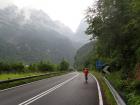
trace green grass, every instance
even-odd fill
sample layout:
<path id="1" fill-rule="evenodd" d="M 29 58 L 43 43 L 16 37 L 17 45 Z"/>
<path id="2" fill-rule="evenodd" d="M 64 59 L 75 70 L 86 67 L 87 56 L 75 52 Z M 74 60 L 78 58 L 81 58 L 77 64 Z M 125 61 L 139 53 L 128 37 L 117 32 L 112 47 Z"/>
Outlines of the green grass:
<path id="1" fill-rule="evenodd" d="M 101 77 L 103 77 L 102 74 L 96 71 L 94 71 L 90 72 L 94 75 L 95 75 L 99 82 L 102 92 L 104 103 L 104 105 L 117 105 L 117 104 L 113 96 L 105 82 L 103 78 Z"/>
<path id="2" fill-rule="evenodd" d="M 123 85 L 126 85 L 123 83 L 125 83 L 121 78 L 121 71 L 116 71 L 118 72 L 114 72 L 107 76 L 107 79 L 112 82 L 114 87 L 117 89 L 123 89 Z"/>
<path id="3" fill-rule="evenodd" d="M 0 90 L 12 87 L 24 84 L 36 81 L 48 78 L 55 76 L 57 76 L 65 74 L 67 72 L 59 72 L 55 74 L 51 74 L 43 76 L 36 77 L 22 80 L 18 80 L 13 82 L 5 83 L 1 83 L 0 86 Z M 26 76 L 27 76 L 27 75 L 26 74 Z"/>
<path id="4" fill-rule="evenodd" d="M 40 75 L 44 73 L 38 72 L 33 72 L 35 73 L 28 72 L 30 73 L 9 73 L 5 74 L 7 73 L 1 74 L 0 75 L 0 80 L 5 80 L 18 78 L 30 76 Z"/>

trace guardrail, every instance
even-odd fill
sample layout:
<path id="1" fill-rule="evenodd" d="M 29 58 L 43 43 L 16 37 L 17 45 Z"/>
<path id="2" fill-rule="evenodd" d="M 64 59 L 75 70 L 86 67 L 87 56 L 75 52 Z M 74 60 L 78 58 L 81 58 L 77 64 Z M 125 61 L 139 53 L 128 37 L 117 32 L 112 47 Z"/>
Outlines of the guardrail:
<path id="1" fill-rule="evenodd" d="M 119 94 L 118 93 L 113 87 L 108 80 L 104 77 L 104 79 L 111 92 L 115 99 L 117 103 L 117 105 L 126 105 L 126 104 Z"/>
<path id="2" fill-rule="evenodd" d="M 46 76 L 57 74 L 62 73 L 66 73 L 64 72 L 53 72 L 51 73 L 42 74 L 40 75 L 30 76 L 19 78 L 6 80 L 0 81 L 0 84 L 4 83 L 8 83 L 16 81 L 21 80 L 29 79 L 37 77 Z"/>

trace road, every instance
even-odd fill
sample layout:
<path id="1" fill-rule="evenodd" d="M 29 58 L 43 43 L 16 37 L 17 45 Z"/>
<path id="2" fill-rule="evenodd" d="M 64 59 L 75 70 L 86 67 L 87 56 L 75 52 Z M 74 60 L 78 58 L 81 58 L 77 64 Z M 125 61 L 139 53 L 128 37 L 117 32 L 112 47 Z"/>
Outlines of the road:
<path id="1" fill-rule="evenodd" d="M 83 74 L 77 72 L 73 72 L 62 76 L 52 77 L 52 78 L 40 80 L 32 83 L 21 86 L 3 91 L 0 91 L 0 105 L 42 105 L 99 105 L 98 93 L 97 84 L 94 78 L 90 76 L 89 75 L 88 83 L 85 83 Z"/>

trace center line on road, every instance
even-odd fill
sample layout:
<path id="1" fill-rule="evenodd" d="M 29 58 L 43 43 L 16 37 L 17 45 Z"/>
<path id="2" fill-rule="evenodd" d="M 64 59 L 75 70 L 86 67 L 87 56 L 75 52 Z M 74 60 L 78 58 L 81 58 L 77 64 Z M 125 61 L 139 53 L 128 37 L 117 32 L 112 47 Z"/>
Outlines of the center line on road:
<path id="1" fill-rule="evenodd" d="M 25 101 L 17 105 L 28 105 L 33 102 L 48 94 L 59 88 L 65 84 L 69 82 L 78 76 L 80 74 L 78 74 L 69 79 L 51 88 L 50 89 L 43 92 Z"/>

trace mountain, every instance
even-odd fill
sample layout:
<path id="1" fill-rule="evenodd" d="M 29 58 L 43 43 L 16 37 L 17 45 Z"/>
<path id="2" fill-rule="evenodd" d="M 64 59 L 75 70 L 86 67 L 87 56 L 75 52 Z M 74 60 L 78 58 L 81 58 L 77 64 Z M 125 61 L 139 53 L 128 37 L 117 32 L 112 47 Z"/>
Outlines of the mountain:
<path id="1" fill-rule="evenodd" d="M 85 21 L 84 19 L 82 20 L 81 21 L 76 31 L 74 38 L 76 43 L 79 43 L 77 44 L 78 46 L 77 47 L 79 48 L 83 46 L 85 44 L 91 42 L 89 41 L 90 37 L 89 36 L 85 34 L 86 28 L 87 30 L 88 25 Z"/>
<path id="2" fill-rule="evenodd" d="M 87 30 L 88 25 L 85 21 L 84 19 L 82 20 L 81 21 L 75 33 L 73 32 L 72 31 L 69 27 L 66 26 L 62 23 L 58 21 L 55 21 L 57 27 L 53 27 L 53 29 L 54 29 L 61 34 L 67 37 L 73 42 L 73 47 L 74 45 L 77 50 L 82 46 L 85 44 L 90 42 L 89 38 L 90 40 L 90 37 L 89 36 L 85 34 L 86 28 Z"/>
<path id="3" fill-rule="evenodd" d="M 87 66 L 89 61 L 88 62 L 89 58 L 88 58 L 91 53 L 95 48 L 95 41 L 91 41 L 93 42 L 90 42 L 84 45 L 80 48 L 78 49 L 76 55 L 75 56 L 75 60 L 74 65 L 77 69 L 81 69 L 86 66 Z"/>
<path id="4" fill-rule="evenodd" d="M 10 6 L 3 9 L 0 9 L 0 60 L 5 61 L 13 62 L 14 61 L 22 61 L 28 63 L 41 61 L 39 60 L 49 60 L 55 63 L 57 63 L 64 58 L 70 62 L 72 63 L 76 50 L 74 42 L 72 42 L 66 34 L 73 34 L 73 32 L 67 27 L 59 23 L 52 20 L 47 14 L 40 10 L 27 10 L 29 11 L 24 10 L 20 10 L 15 6 Z M 65 31 L 63 30 L 66 29 Z"/>

